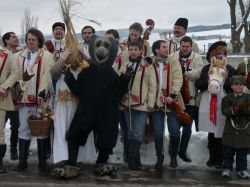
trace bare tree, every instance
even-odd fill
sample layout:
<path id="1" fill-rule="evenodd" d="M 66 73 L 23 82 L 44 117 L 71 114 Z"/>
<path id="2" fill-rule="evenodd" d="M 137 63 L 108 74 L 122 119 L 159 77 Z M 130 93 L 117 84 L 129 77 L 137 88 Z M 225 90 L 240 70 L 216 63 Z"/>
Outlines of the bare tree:
<path id="1" fill-rule="evenodd" d="M 249 0 L 245 1 L 241 0 L 227 0 L 228 3 L 230 8 L 231 22 L 231 41 L 233 48 L 233 53 L 238 53 L 240 52 L 244 41 L 245 48 L 245 52 L 248 53 L 250 52 L 250 33 L 247 20 L 248 17 L 250 12 Z M 237 20 L 236 14 L 237 10 L 236 9 L 237 5 L 239 6 L 241 14 Z M 242 42 L 240 37 L 243 29 L 244 29 L 245 34 L 243 42 Z M 239 24 L 238 28 L 237 25 L 237 24 Z M 238 1 L 238 5 L 237 3 Z"/>
<path id="2" fill-rule="evenodd" d="M 24 12 L 24 15 L 22 19 L 21 26 L 21 30 L 23 35 L 25 35 L 29 29 L 33 27 L 33 28 L 37 28 L 38 26 L 38 17 L 31 16 L 30 11 L 27 7 Z"/>

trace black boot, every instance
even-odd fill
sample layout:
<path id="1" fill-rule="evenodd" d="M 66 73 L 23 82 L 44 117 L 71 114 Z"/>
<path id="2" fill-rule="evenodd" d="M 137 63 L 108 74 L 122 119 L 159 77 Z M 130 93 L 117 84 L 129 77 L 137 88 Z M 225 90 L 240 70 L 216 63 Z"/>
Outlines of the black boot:
<path id="1" fill-rule="evenodd" d="M 40 169 L 46 171 L 50 170 L 49 169 L 49 168 L 46 161 L 46 156 L 47 150 L 46 152 L 47 146 L 47 140 L 45 139 L 37 139 L 38 152 L 39 168 Z"/>
<path id="2" fill-rule="evenodd" d="M 18 138 L 18 130 L 11 130 L 10 141 L 10 156 L 11 160 L 17 160 L 18 158 L 17 148 Z"/>
<path id="3" fill-rule="evenodd" d="M 1 146 L 0 144 L 0 173 L 6 173 L 6 170 L 3 166 L 3 159 L 5 155 L 6 151 L 6 144 L 2 144 Z"/>
<path id="4" fill-rule="evenodd" d="M 178 136 L 170 136 L 171 152 L 170 159 L 171 157 L 170 166 L 170 167 L 174 168 L 178 167 L 177 158 L 178 148 L 179 150 L 180 137 Z"/>
<path id="5" fill-rule="evenodd" d="M 155 169 L 159 169 L 159 170 L 163 168 L 164 155 L 163 150 L 163 138 L 159 139 L 155 139 L 155 146 L 157 158 L 157 161 L 155 165 Z"/>
<path id="6" fill-rule="evenodd" d="M 79 145 L 74 144 L 70 142 L 68 142 L 68 159 L 67 164 L 70 165 L 75 166 L 77 161 L 79 148 Z"/>
<path id="7" fill-rule="evenodd" d="M 30 140 L 19 139 L 19 162 L 17 166 L 17 171 L 21 171 L 27 168 L 27 160 L 29 149 L 30 144 Z"/>
<path id="8" fill-rule="evenodd" d="M 191 161 L 191 160 L 188 156 L 186 152 L 187 150 L 188 145 L 191 135 L 192 134 L 184 134 L 186 133 L 182 134 L 180 145 L 179 151 L 178 154 L 181 159 L 185 162 L 186 162 L 190 163 Z"/>
<path id="9" fill-rule="evenodd" d="M 46 159 L 49 159 L 51 155 L 51 150 L 50 137 L 46 139 Z"/>
<path id="10" fill-rule="evenodd" d="M 220 169 L 222 169 L 223 165 L 223 147 L 221 143 L 221 140 L 223 139 L 219 138 L 214 138 L 215 143 L 214 147 L 215 145 L 215 154 L 216 152 L 215 159 L 215 168 Z"/>
<path id="11" fill-rule="evenodd" d="M 215 153 L 216 155 L 215 148 L 214 135 L 213 133 L 209 133 L 208 136 L 208 143 L 209 155 L 209 159 L 206 163 L 206 164 L 208 167 L 212 167 L 215 166 L 216 162 L 216 157 Z"/>
<path id="12" fill-rule="evenodd" d="M 125 138 L 123 140 L 123 158 L 125 163 L 129 162 L 128 161 L 129 147 L 129 140 Z"/>
<path id="13" fill-rule="evenodd" d="M 140 141 L 136 140 L 131 140 L 130 143 L 129 150 L 129 154 L 128 165 L 130 169 L 134 170 L 138 170 L 140 167 L 140 159 L 138 158 L 139 154 L 140 156 L 139 151 L 141 143 Z"/>

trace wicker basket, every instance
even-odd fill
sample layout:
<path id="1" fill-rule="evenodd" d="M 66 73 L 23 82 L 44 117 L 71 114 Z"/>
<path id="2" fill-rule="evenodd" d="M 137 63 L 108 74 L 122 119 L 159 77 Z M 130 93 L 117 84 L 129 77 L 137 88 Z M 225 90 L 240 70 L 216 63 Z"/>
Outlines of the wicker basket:
<path id="1" fill-rule="evenodd" d="M 31 119 L 31 118 L 30 116 L 27 120 L 31 133 L 32 136 L 49 136 L 50 134 L 51 127 L 53 123 L 53 120 L 51 118 L 47 118 L 49 119 L 45 121 L 46 120 L 37 120 Z"/>

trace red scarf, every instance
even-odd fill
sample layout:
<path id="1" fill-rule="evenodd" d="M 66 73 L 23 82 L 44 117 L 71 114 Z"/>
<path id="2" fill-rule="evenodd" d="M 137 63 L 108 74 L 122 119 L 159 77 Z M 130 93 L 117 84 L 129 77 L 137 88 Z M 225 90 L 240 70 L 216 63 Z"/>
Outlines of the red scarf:
<path id="1" fill-rule="evenodd" d="M 210 105 L 210 120 L 212 123 L 213 124 L 216 126 L 217 116 L 217 95 L 213 95 L 211 96 Z"/>

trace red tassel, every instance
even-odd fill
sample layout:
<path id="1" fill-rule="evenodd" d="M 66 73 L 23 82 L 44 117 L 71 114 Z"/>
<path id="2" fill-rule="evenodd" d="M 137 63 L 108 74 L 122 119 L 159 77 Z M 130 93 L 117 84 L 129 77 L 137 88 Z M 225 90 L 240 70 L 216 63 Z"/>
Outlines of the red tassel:
<path id="1" fill-rule="evenodd" d="M 216 95 L 212 95 L 210 102 L 210 120 L 212 123 L 213 124 L 216 126 L 217 116 L 217 97 Z"/>

